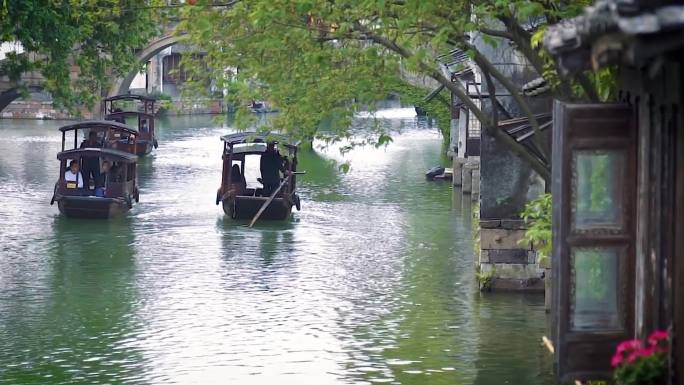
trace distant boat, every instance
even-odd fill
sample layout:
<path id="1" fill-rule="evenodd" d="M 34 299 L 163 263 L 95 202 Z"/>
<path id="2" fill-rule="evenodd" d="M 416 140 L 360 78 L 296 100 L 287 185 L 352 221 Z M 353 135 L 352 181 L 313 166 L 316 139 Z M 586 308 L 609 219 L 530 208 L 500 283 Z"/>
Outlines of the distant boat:
<path id="1" fill-rule="evenodd" d="M 154 110 L 156 99 L 147 96 L 131 94 L 123 94 L 104 99 L 104 115 L 106 120 L 114 121 L 125 124 L 128 117 L 133 118 L 138 131 L 137 144 L 135 154 L 140 156 L 149 154 L 153 149 L 158 147 L 158 143 L 155 134 L 155 125 Z M 133 102 L 138 104 L 138 110 L 124 110 L 120 107 L 129 103 L 126 102 Z"/>
<path id="2" fill-rule="evenodd" d="M 265 113 L 276 112 L 279 110 L 271 108 L 270 108 L 266 102 L 264 101 L 252 101 L 250 105 L 250 107 L 254 113 Z"/>

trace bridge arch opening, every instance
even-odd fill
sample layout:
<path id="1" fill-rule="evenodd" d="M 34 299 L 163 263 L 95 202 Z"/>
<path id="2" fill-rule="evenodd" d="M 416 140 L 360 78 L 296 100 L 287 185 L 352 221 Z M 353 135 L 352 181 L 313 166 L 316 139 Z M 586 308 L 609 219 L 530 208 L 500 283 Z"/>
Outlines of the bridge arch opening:
<path id="1" fill-rule="evenodd" d="M 0 92 L 0 112 L 1 112 L 12 103 L 12 102 L 25 96 L 20 88 L 21 87 L 13 87 Z M 44 87 L 32 85 L 27 87 L 30 95 L 38 94 L 42 94 Z"/>
<path id="2" fill-rule="evenodd" d="M 160 36 L 149 44 L 136 55 L 137 63 L 147 63 L 155 56 L 170 47 L 180 43 L 183 39 L 183 35 L 169 35 Z M 113 96 L 128 93 L 132 83 L 138 74 L 138 72 L 134 71 L 124 77 L 116 79 L 110 88 L 107 96 Z"/>

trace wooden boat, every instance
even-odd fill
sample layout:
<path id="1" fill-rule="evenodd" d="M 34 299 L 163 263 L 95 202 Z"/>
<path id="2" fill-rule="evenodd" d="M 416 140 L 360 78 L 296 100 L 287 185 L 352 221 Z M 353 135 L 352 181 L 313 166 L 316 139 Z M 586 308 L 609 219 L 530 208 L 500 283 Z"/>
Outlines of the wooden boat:
<path id="1" fill-rule="evenodd" d="M 283 185 L 270 203 L 261 214 L 260 219 L 284 220 L 290 217 L 293 205 L 300 210 L 300 202 L 299 197 L 296 193 L 296 173 L 298 144 L 293 144 L 284 136 L 271 134 L 267 135 L 258 134 L 253 132 L 225 135 L 221 139 L 224 143 L 223 156 L 223 168 L 221 185 L 217 192 L 216 204 L 222 203 L 224 213 L 234 219 L 252 219 L 270 198 L 262 194 L 262 188 L 248 188 L 244 175 L 246 157 L 251 156 L 260 157 L 266 150 L 267 142 L 274 141 L 277 145 L 277 150 L 287 152 L 282 155 L 285 160 L 287 175 L 282 181 Z"/>
<path id="2" fill-rule="evenodd" d="M 264 101 L 252 101 L 250 105 L 252 112 L 257 113 L 267 113 L 276 112 L 279 110 L 269 107 L 269 105 Z"/>
<path id="3" fill-rule="evenodd" d="M 127 152 L 134 155 L 138 155 L 138 139 L 140 135 L 138 131 L 134 128 L 117 122 L 104 120 L 92 120 L 90 121 L 83 121 L 61 127 L 59 129 L 62 133 L 62 151 L 67 150 L 66 136 L 68 132 L 73 132 L 73 149 L 79 148 L 79 131 L 84 132 L 83 138 L 86 138 L 90 132 L 96 132 L 98 144 L 94 147 L 99 148 L 107 148 Z"/>
<path id="4" fill-rule="evenodd" d="M 156 99 L 142 95 L 126 94 L 111 97 L 104 99 L 104 109 L 103 114 L 106 120 L 113 121 L 124 124 L 130 123 L 137 128 L 139 135 L 137 139 L 136 155 L 142 156 L 151 153 L 152 149 L 158 147 L 158 144 L 155 133 L 155 124 L 154 111 Z M 125 109 L 132 104 L 137 107 L 135 110 Z"/>
<path id="5" fill-rule="evenodd" d="M 60 174 L 54 190 L 54 194 L 51 201 L 51 205 L 57 202 L 59 210 L 62 214 L 69 217 L 103 219 L 115 217 L 129 211 L 133 205 L 133 201 L 138 202 L 139 196 L 136 179 L 137 156 L 117 150 L 102 148 L 85 148 L 83 149 L 73 149 L 60 152 L 56 157 L 60 162 Z M 114 166 L 104 177 L 104 189 L 101 194 L 97 194 L 96 190 L 92 190 L 86 186 L 79 188 L 77 183 L 66 181 L 64 176 L 68 169 L 68 165 L 72 159 L 80 162 L 88 158 L 98 158 L 101 162 L 108 161 Z"/>

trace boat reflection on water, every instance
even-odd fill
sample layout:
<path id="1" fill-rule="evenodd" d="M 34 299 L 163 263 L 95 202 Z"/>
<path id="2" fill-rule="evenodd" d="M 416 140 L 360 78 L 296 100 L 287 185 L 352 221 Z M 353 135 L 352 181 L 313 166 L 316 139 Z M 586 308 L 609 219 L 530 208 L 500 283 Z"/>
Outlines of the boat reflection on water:
<path id="1" fill-rule="evenodd" d="M 51 252 L 44 284 L 49 294 L 36 299 L 45 315 L 36 317 L 35 313 L 24 321 L 27 338 L 31 339 L 20 344 L 43 355 L 31 357 L 31 372 L 44 377 L 50 376 L 50 383 L 101 383 L 133 380 L 141 375 L 144 357 L 130 344 L 136 340 L 136 332 L 143 330 L 136 316 L 140 301 L 138 295 L 134 244 L 135 240 L 129 219 L 102 221 L 71 219 L 57 216 L 52 224 Z M 16 317 L 22 317 L 26 313 L 17 313 Z"/>

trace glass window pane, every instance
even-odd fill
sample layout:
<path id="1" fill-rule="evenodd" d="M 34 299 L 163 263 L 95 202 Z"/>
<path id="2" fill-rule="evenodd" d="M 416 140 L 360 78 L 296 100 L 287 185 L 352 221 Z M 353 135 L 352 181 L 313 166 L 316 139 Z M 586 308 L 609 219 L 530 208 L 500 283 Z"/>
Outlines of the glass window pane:
<path id="1" fill-rule="evenodd" d="M 619 251 L 614 248 L 576 248 L 572 254 L 572 267 L 571 313 L 571 329 L 577 330 L 598 329 L 617 329 L 621 327 L 618 312 L 618 259 Z"/>
<path id="2" fill-rule="evenodd" d="M 603 228 L 614 229 L 618 230 L 622 228 L 622 192 L 624 177 L 624 154 L 619 151 L 579 151 L 575 153 L 573 165 L 573 226 L 575 230 L 585 230 Z"/>
<path id="3" fill-rule="evenodd" d="M 479 120 L 475 115 L 475 114 L 469 111 L 468 116 L 468 138 L 480 138 L 481 134 L 481 124 Z M 472 100 L 476 106 L 481 107 L 481 101 L 477 99 Z"/>

